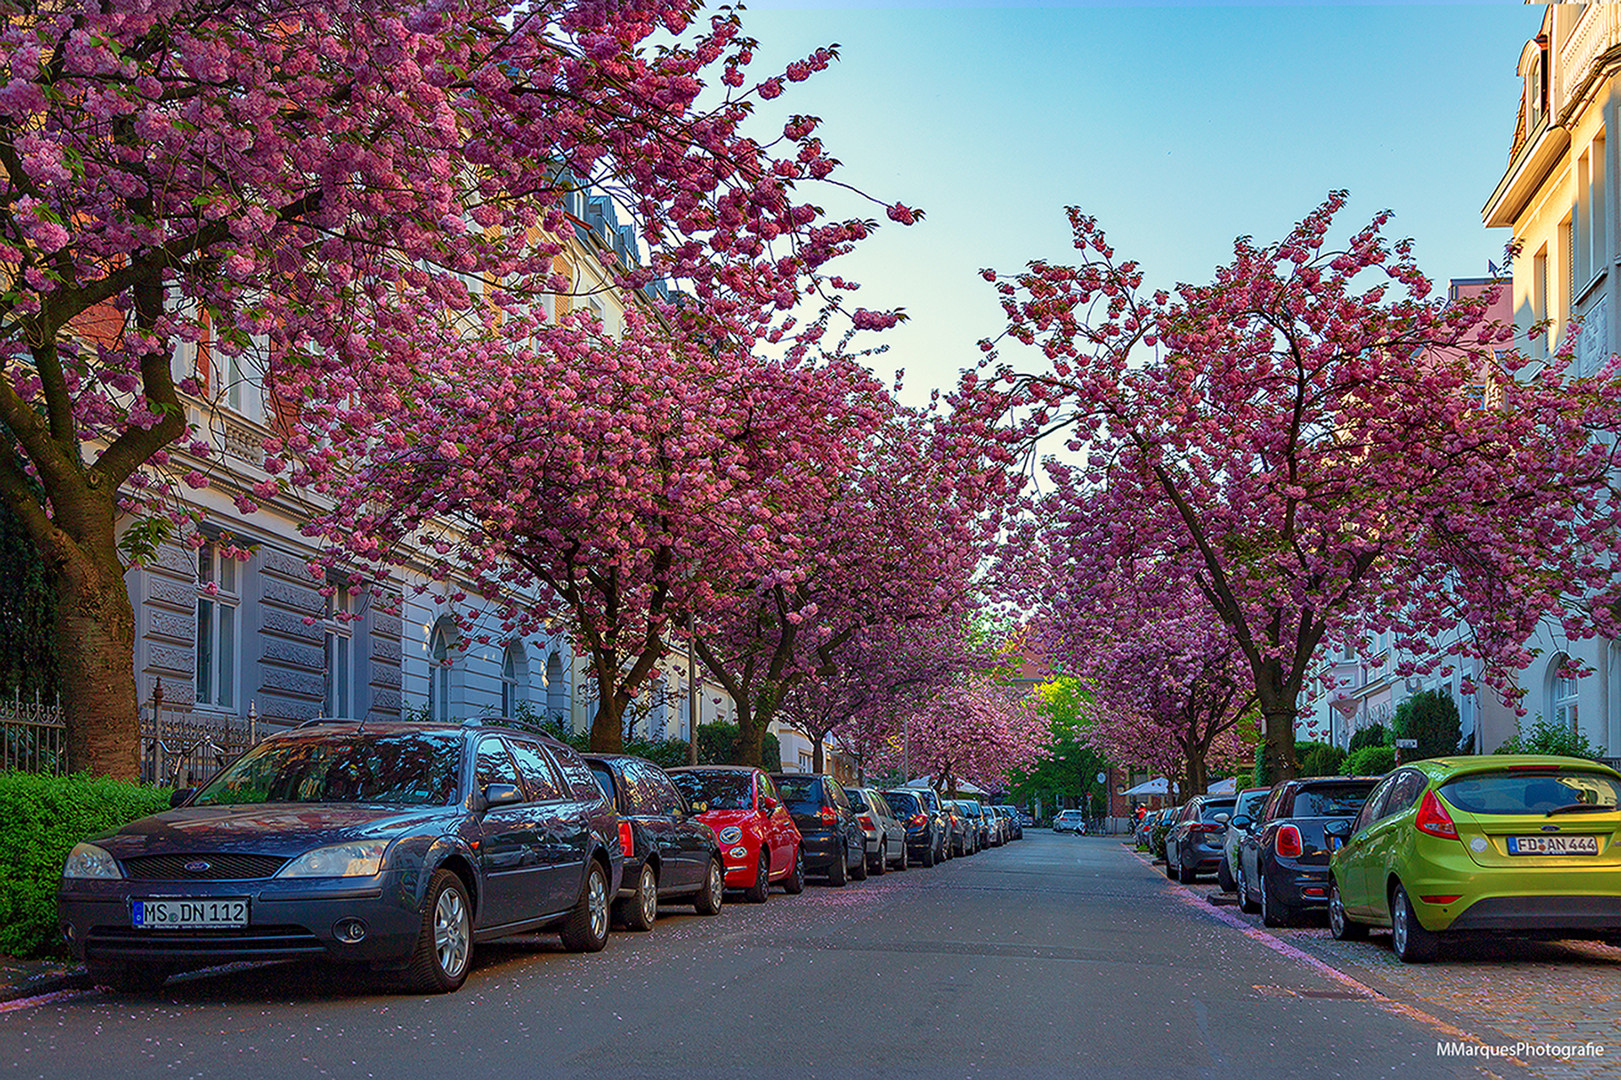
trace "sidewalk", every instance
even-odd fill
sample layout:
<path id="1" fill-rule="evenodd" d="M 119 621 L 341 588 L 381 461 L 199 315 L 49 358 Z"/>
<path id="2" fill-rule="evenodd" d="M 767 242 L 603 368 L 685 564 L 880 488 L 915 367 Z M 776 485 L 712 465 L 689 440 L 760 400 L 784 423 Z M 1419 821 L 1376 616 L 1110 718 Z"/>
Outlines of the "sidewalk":
<path id="1" fill-rule="evenodd" d="M 0 1007 L 6 1002 L 68 990 L 84 989 L 90 985 L 83 964 L 65 960 L 24 960 L 0 956 Z"/>

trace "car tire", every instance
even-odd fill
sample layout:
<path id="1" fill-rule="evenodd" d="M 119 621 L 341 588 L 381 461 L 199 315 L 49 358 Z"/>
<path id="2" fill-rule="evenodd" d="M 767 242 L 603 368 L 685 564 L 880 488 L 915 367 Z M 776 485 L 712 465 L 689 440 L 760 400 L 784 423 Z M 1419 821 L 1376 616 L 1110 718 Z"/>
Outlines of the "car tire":
<path id="1" fill-rule="evenodd" d="M 711 916 L 719 914 L 724 900 L 724 870 L 719 858 L 712 858 L 709 863 L 703 887 L 695 894 L 693 903 L 695 911 L 698 915 Z"/>
<path id="2" fill-rule="evenodd" d="M 799 895 L 805 890 L 806 876 L 802 848 L 796 846 L 793 868 L 782 882 L 785 892 L 790 895 Z"/>
<path id="3" fill-rule="evenodd" d="M 1435 960 L 1439 951 L 1439 935 L 1422 927 L 1418 920 L 1403 886 L 1398 882 L 1393 891 L 1390 904 L 1392 932 L 1392 949 L 1404 963 L 1420 963 Z"/>
<path id="4" fill-rule="evenodd" d="M 1263 872 L 1259 887 L 1261 920 L 1264 926 L 1274 928 L 1289 927 L 1294 921 L 1296 913 L 1290 906 L 1278 903 L 1272 895 Z"/>
<path id="5" fill-rule="evenodd" d="M 881 876 L 886 873 L 888 868 L 885 853 L 887 846 L 887 841 L 881 843 L 878 856 L 868 862 L 868 870 L 869 876 Z"/>
<path id="6" fill-rule="evenodd" d="M 1180 883 L 1185 885 L 1195 883 L 1197 876 L 1197 866 L 1189 867 L 1182 863 L 1179 858 L 1177 873 L 1177 879 Z"/>
<path id="7" fill-rule="evenodd" d="M 1328 901 L 1328 921 L 1331 934 L 1338 941 L 1358 941 L 1368 938 L 1369 929 L 1367 925 L 1354 921 L 1345 910 L 1337 883 L 1331 879 L 1330 890 Z"/>
<path id="8" fill-rule="evenodd" d="M 1234 892 L 1236 887 L 1229 863 L 1225 853 L 1218 864 L 1217 871 L 1218 883 L 1223 892 Z"/>
<path id="9" fill-rule="evenodd" d="M 910 868 L 910 862 L 909 849 L 903 838 L 903 840 L 900 846 L 901 852 L 896 870 L 905 871 Z"/>
<path id="10" fill-rule="evenodd" d="M 770 886 L 769 877 L 769 852 L 767 847 L 762 844 L 757 862 L 755 881 L 744 890 L 744 898 L 748 903 L 759 904 L 764 903 L 768 900 Z"/>
<path id="11" fill-rule="evenodd" d="M 1172 858 L 1172 849 L 1167 845 L 1165 859 L 1165 873 L 1168 879 L 1177 879 L 1177 868 Z"/>
<path id="12" fill-rule="evenodd" d="M 922 866 L 926 868 L 931 868 L 936 865 L 935 847 L 931 844 L 925 848 L 922 858 Z"/>
<path id="13" fill-rule="evenodd" d="M 868 879 L 868 864 L 866 856 L 864 839 L 861 844 L 858 857 L 849 874 L 851 880 L 859 882 Z"/>
<path id="14" fill-rule="evenodd" d="M 843 887 L 849 879 L 847 855 L 841 850 L 830 861 L 826 875 L 826 884 L 831 887 Z"/>
<path id="15" fill-rule="evenodd" d="M 566 950 L 573 952 L 600 952 L 607 943 L 609 930 L 608 891 L 607 876 L 600 863 L 593 859 L 589 862 L 587 874 L 579 899 L 564 921 L 561 931 L 561 940 Z"/>
<path id="16" fill-rule="evenodd" d="M 1250 898 L 1247 877 L 1240 857 L 1236 878 L 1238 901 L 1240 910 L 1247 914 L 1255 914 L 1260 908 Z"/>
<path id="17" fill-rule="evenodd" d="M 440 993 L 453 992 L 462 986 L 468 974 L 473 946 L 472 909 L 465 886 L 458 876 L 444 868 L 433 872 L 424 899 L 417 942 L 404 971 L 404 984 L 409 991 L 417 993 Z"/>
<path id="18" fill-rule="evenodd" d="M 657 879 L 652 867 L 644 862 L 640 870 L 635 890 L 631 896 L 616 903 L 618 919 L 627 929 L 639 932 L 650 931 L 656 921 L 658 904 Z"/>
<path id="19" fill-rule="evenodd" d="M 88 980 L 93 985 L 107 986 L 119 994 L 153 993 L 160 989 L 168 979 L 170 970 L 164 965 L 90 964 L 87 968 Z"/>

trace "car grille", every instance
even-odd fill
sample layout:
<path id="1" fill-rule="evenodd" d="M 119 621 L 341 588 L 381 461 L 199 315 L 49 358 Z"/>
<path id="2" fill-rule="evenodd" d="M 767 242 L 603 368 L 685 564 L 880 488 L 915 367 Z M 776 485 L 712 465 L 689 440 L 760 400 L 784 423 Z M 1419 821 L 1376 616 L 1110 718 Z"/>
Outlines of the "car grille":
<path id="1" fill-rule="evenodd" d="M 139 957 L 177 959 L 270 959 L 323 954 L 325 950 L 320 940 L 305 927 L 268 925 L 216 930 L 194 928 L 159 930 L 111 926 L 96 926 L 85 938 L 86 958 L 91 961 Z"/>
<path id="2" fill-rule="evenodd" d="M 207 853 L 203 854 L 171 854 L 131 857 L 120 860 L 130 878 L 144 880 L 187 881 L 218 880 L 249 880 L 273 877 L 289 860 L 279 856 L 252 854 Z M 188 864 L 197 868 L 188 870 Z M 197 864 L 207 864 L 205 869 Z"/>

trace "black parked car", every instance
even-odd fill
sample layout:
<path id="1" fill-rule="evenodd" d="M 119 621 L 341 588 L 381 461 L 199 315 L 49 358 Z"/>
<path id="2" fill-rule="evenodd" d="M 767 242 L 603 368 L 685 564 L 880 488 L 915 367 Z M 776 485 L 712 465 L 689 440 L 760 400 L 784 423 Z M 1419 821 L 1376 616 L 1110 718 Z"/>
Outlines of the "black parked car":
<path id="1" fill-rule="evenodd" d="M 479 724 L 325 721 L 271 736 L 232 762 L 204 788 L 175 792 L 174 808 L 81 843 L 69 857 L 59 893 L 60 922 L 72 953 L 90 966 L 91 977 L 123 989 L 155 988 L 176 970 L 231 961 L 320 958 L 398 972 L 418 992 L 454 991 L 467 976 L 474 943 L 510 934 L 557 930 L 572 951 L 599 951 L 609 934 L 609 901 L 621 884 L 622 862 L 616 816 L 586 765 L 572 749 L 551 739 Z"/>
<path id="2" fill-rule="evenodd" d="M 1259 911 L 1266 926 L 1285 926 L 1296 920 L 1304 910 L 1328 906 L 1330 848 L 1324 829 L 1330 822 L 1353 820 L 1380 778 L 1368 777 L 1300 778 L 1279 784 L 1268 797 L 1255 821 L 1235 817 L 1233 826 L 1246 830 L 1238 845 L 1237 892 L 1241 909 L 1250 913 Z"/>
<path id="3" fill-rule="evenodd" d="M 928 811 L 922 797 L 922 792 L 916 789 L 898 789 L 883 792 L 884 797 L 906 829 L 906 839 L 909 857 L 929 868 L 945 857 L 945 828 L 942 822 L 943 815 Z"/>
<path id="4" fill-rule="evenodd" d="M 659 766 L 634 756 L 588 754 L 584 759 L 619 815 L 619 837 L 624 856 L 623 883 L 613 912 L 630 930 L 651 930 L 661 899 L 687 896 L 699 915 L 714 915 L 720 911 L 725 886 L 722 852 L 714 830 L 693 812 L 680 792 Z"/>
<path id="5" fill-rule="evenodd" d="M 1236 804 L 1236 796 L 1206 796 L 1191 799 L 1181 819 L 1168 833 L 1166 839 L 1166 874 L 1185 884 L 1192 883 L 1199 873 L 1216 873 L 1223 856 L 1223 843 L 1228 821 Z"/>
<path id="6" fill-rule="evenodd" d="M 824 874 L 830 886 L 843 886 L 849 879 L 864 880 L 867 876 L 864 833 L 842 787 L 833 777 L 825 775 L 774 773 L 772 779 L 802 836 L 803 859 L 808 872 Z"/>

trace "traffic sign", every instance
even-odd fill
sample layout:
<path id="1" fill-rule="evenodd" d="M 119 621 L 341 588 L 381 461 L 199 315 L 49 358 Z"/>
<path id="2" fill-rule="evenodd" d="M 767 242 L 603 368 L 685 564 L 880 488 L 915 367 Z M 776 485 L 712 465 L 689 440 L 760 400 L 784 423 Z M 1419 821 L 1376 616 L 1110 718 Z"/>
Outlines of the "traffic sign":
<path id="1" fill-rule="evenodd" d="M 1419 742 L 1415 739 L 1395 739 L 1395 747 L 1399 749 L 1416 749 Z"/>

